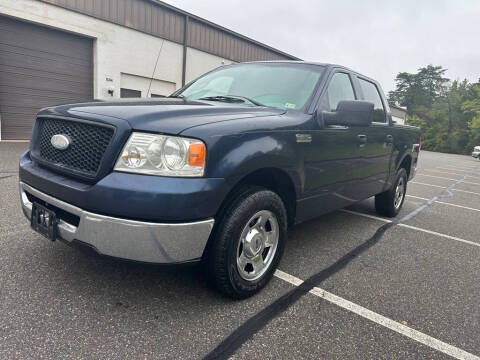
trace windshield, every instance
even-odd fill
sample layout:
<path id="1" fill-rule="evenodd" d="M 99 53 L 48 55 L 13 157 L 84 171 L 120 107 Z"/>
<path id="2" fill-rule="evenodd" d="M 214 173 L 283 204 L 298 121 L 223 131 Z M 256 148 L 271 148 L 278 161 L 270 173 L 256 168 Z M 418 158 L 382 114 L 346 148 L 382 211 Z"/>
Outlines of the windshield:
<path id="1" fill-rule="evenodd" d="M 305 64 L 273 63 L 252 63 L 250 64 L 242 64 L 221 68 L 205 75 L 197 79 L 186 88 L 175 95 L 184 97 L 193 100 L 202 100 L 225 102 L 243 103 L 251 105 L 263 105 L 283 109 L 302 109 L 311 95 L 324 69 L 322 66 Z M 228 96 L 232 97 L 229 102 Z"/>

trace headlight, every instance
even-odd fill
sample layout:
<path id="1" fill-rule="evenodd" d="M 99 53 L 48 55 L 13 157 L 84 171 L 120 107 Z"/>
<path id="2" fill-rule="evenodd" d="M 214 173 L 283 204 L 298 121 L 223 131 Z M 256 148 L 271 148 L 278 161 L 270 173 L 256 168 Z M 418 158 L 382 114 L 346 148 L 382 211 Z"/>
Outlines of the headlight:
<path id="1" fill-rule="evenodd" d="M 116 163 L 114 170 L 126 172 L 147 174 L 164 176 L 197 177 L 203 176 L 204 172 L 206 156 L 206 148 L 204 143 L 195 139 L 134 132 L 132 134 L 124 147 L 120 156 Z"/>

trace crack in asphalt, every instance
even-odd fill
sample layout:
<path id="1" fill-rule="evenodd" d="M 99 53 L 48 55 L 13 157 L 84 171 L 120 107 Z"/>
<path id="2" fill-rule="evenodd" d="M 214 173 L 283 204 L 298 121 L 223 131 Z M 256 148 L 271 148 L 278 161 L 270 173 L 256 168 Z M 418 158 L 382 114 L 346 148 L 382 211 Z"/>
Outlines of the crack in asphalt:
<path id="1" fill-rule="evenodd" d="M 15 175 L 8 175 L 6 176 L 0 176 L 0 180 L 12 177 Z"/>
<path id="2" fill-rule="evenodd" d="M 441 194 L 433 197 L 424 204 L 400 219 L 385 224 L 378 229 L 373 236 L 343 256 L 333 264 L 317 273 L 307 279 L 299 286 L 294 288 L 279 298 L 262 310 L 247 320 L 235 330 L 202 359 L 204 360 L 223 359 L 227 359 L 233 355 L 245 343 L 275 318 L 280 315 L 299 300 L 303 296 L 315 287 L 319 286 L 322 282 L 339 271 L 343 269 L 355 258 L 379 242 L 387 230 L 416 216 L 430 206 L 434 204 L 437 200 L 454 196 L 452 190 L 459 184 L 465 181 L 475 169 L 471 169 L 463 178 L 456 181 L 445 189 L 445 194 Z"/>

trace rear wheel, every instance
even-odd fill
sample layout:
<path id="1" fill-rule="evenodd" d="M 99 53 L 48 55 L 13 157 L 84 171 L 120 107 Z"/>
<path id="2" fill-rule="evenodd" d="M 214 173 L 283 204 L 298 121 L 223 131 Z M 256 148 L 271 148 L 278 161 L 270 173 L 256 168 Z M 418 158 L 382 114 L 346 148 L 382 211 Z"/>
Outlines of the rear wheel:
<path id="1" fill-rule="evenodd" d="M 405 168 L 400 168 L 397 173 L 395 180 L 391 189 L 375 196 L 375 207 L 377 212 L 381 215 L 391 217 L 395 217 L 400 211 L 403 205 L 404 200 L 407 188 L 407 174 Z"/>
<path id="2" fill-rule="evenodd" d="M 285 207 L 279 196 L 273 192 L 260 187 L 248 187 L 239 192 L 221 218 L 211 243 L 208 248 L 204 259 L 209 279 L 219 291 L 228 296 L 237 299 L 246 298 L 256 293 L 267 284 L 273 275 L 282 255 L 287 232 L 287 219 Z"/>

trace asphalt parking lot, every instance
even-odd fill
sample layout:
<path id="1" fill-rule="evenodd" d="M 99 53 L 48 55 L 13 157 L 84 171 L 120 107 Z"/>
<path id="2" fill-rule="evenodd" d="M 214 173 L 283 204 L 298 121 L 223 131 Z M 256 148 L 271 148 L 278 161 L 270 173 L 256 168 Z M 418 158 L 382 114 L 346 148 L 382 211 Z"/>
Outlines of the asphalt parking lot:
<path id="1" fill-rule="evenodd" d="M 168 269 L 105 259 L 58 242 L 52 243 L 30 230 L 19 206 L 17 162 L 27 143 L 0 143 L 0 359 L 58 359 L 81 358 L 104 359 L 199 359 L 203 358 L 266 359 L 366 359 L 444 358 L 480 359 L 480 161 L 467 156 L 441 154 L 422 151 L 418 174 L 409 185 L 403 210 L 393 224 L 375 214 L 372 199 L 297 226 L 291 231 L 284 257 L 272 282 L 258 295 L 243 301 L 230 301 L 208 287 L 197 267 Z"/>

